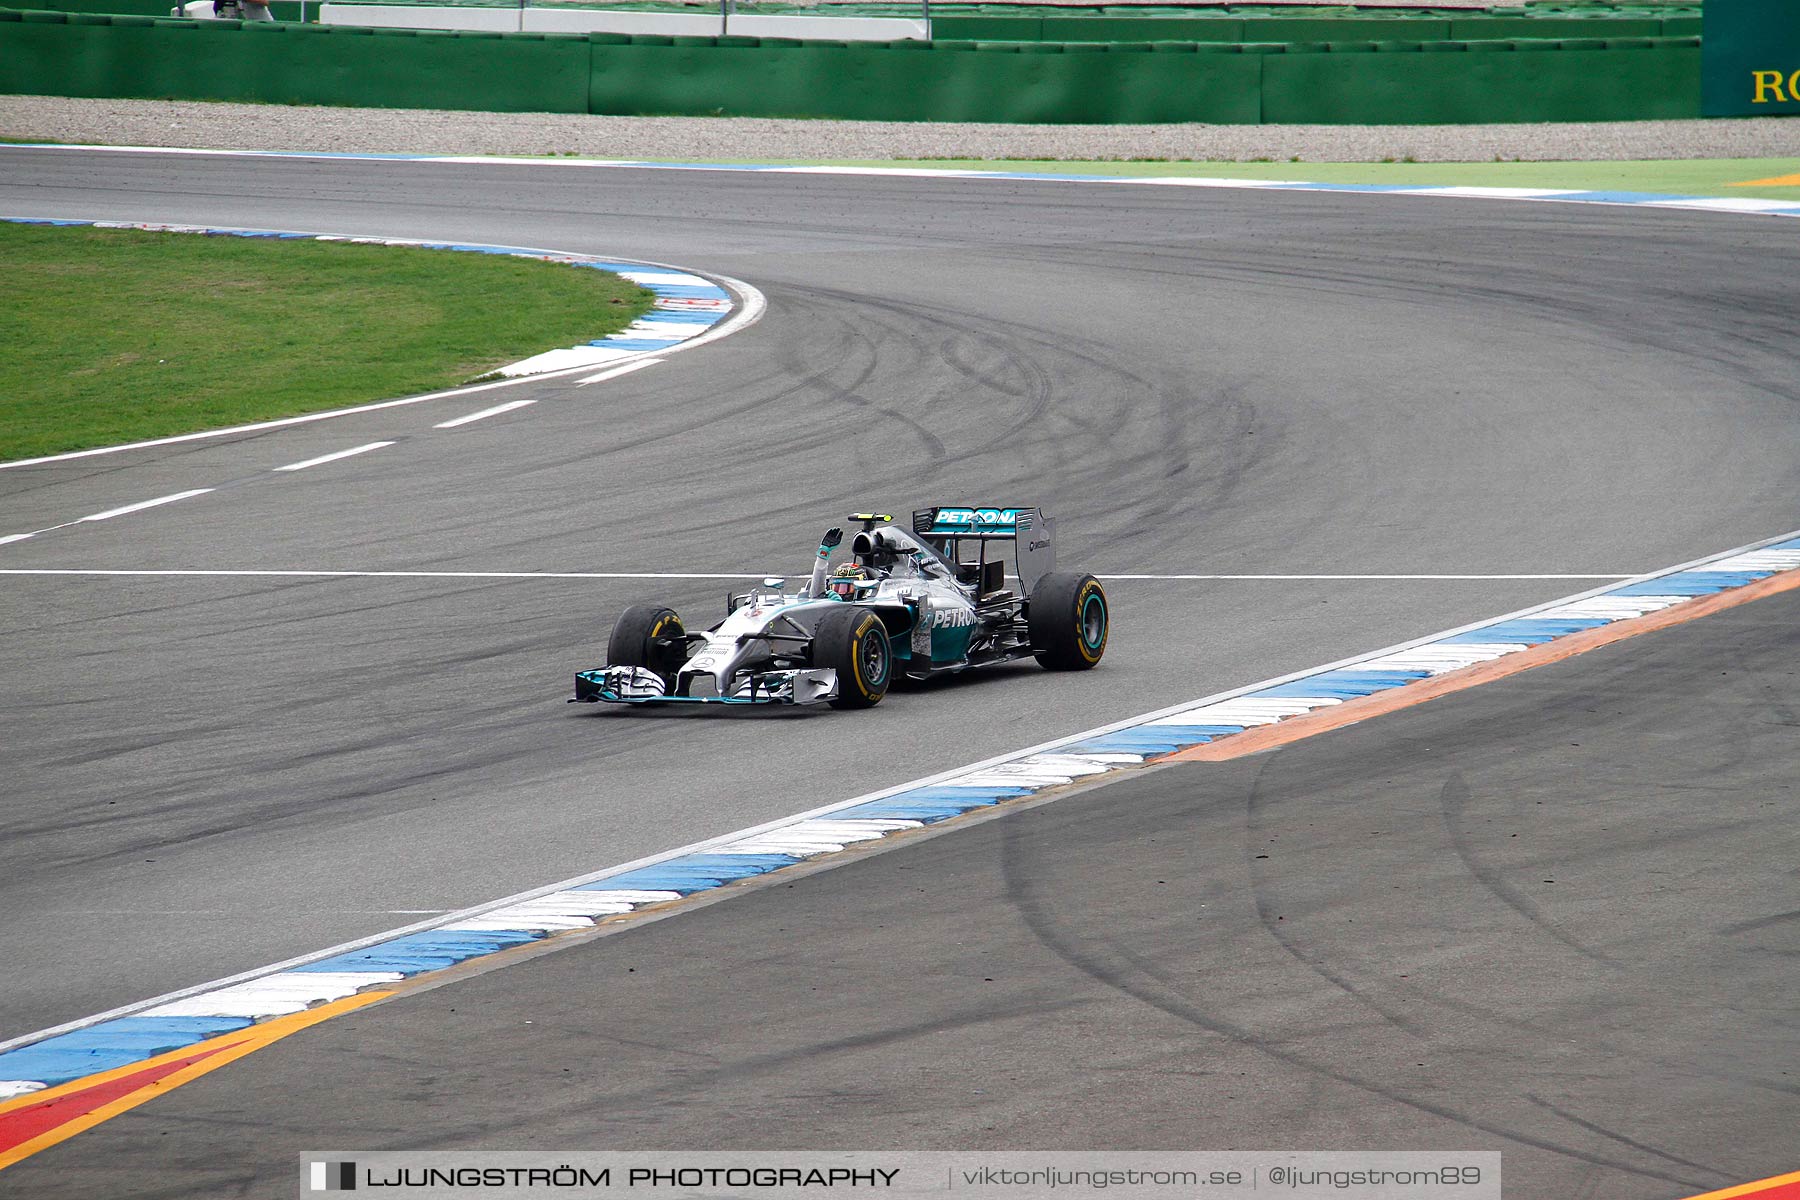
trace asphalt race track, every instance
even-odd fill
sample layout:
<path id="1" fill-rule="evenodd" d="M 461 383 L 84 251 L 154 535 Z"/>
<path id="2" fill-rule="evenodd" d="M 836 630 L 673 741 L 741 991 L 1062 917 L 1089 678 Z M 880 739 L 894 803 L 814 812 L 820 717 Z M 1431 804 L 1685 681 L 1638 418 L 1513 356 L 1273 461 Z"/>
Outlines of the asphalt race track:
<path id="1" fill-rule="evenodd" d="M 1790 594 L 1234 764 L 1177 766 L 333 1021 L 197 1082 L 0 1176 L 24 1195 L 194 1195 L 285 1195 L 298 1156 L 330 1147 L 933 1148 L 1501 1149 L 1508 1197 L 1676 1197 L 1790 1170 L 1800 1101 L 1788 1000 L 1800 929 L 1792 904 L 1799 804 L 1791 773 L 1800 599 Z"/>
<path id="2" fill-rule="evenodd" d="M 260 434 L 0 471 L 0 536 L 199 487 L 206 495 L 0 547 L 0 569 L 801 572 L 820 531 L 852 509 L 964 500 L 1039 503 L 1059 517 L 1059 562 L 1103 574 L 1630 575 L 1798 527 L 1792 233 L 1783 222 L 1723 215 L 1400 197 L 512 166 L 189 158 L 8 150 L 0 158 L 0 213 L 499 242 L 662 261 L 751 281 L 770 308 L 749 330 L 612 382 L 523 384 L 535 407 L 452 430 L 431 426 L 495 401 L 451 399 Z M 1773 600 L 1236 765 L 1174 768 L 326 1024 L 3 1173 L 0 1194 L 290 1194 L 294 1153 L 307 1148 L 478 1145 L 553 1145 L 1503 1148 L 1512 1195 L 1677 1196 L 1795 1168 L 1791 943 L 1792 875 L 1792 603 Z M 1077 678 L 1022 667 L 897 695 L 869 714 L 649 715 L 564 706 L 570 674 L 597 663 L 613 613 L 636 598 L 666 599 L 695 622 L 718 610 L 724 582 L 9 575 L 1 578 L 0 1039 L 1177 702 L 1584 589 L 1599 579 L 1112 581 L 1115 632 L 1103 669 Z M 381 439 L 393 447 L 293 474 L 272 468 Z M 1265 834 L 1297 849 L 1258 860 Z"/>

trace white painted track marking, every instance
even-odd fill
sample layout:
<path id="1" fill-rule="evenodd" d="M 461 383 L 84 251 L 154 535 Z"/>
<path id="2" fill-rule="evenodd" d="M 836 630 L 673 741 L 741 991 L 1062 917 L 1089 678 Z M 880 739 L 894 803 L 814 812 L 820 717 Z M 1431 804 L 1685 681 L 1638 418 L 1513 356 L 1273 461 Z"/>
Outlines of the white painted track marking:
<path id="1" fill-rule="evenodd" d="M 168 569 L 18 568 L 0 570 L 0 575 L 229 577 L 483 579 L 662 580 L 730 581 L 769 578 L 769 572 L 709 573 L 663 572 L 440 571 L 292 569 Z M 1637 578 L 1629 574 L 1532 575 L 1271 575 L 1098 575 L 1102 581 L 1325 581 L 1348 580 L 1389 581 L 1490 581 L 1571 579 L 1613 581 Z"/>
<path id="2" fill-rule="evenodd" d="M 1097 579 L 1116 581 L 1203 581 L 1208 580 L 1241 581 L 1399 581 L 1477 580 L 1496 581 L 1519 580 L 1617 580 L 1635 577 L 1631 573 L 1509 574 L 1415 574 L 1398 573 L 1394 574 L 1098 574 Z"/>
<path id="3" fill-rule="evenodd" d="M 764 574 L 584 572 L 508 572 L 301 570 L 159 569 L 83 569 L 45 568 L 41 569 L 0 569 L 0 575 L 67 575 L 71 576 L 186 577 L 365 578 L 476 579 L 529 579 L 642 580 L 648 579 L 726 581 L 767 578 Z"/>
<path id="4" fill-rule="evenodd" d="M 275 471 L 289 472 L 302 470 L 373 451 L 397 444 L 393 441 L 378 441 L 274 468 Z"/>
<path id="5" fill-rule="evenodd" d="M 212 492 L 214 488 L 199 488 L 135 503 L 74 519 L 26 533 L 13 534 L 0 537 L 0 545 L 26 540 L 41 534 L 67 529 L 82 523 L 103 521 Z"/>
<path id="6" fill-rule="evenodd" d="M 626 363 L 603 371 L 578 381 L 576 386 L 584 386 L 609 380 L 663 362 L 661 358 L 647 358 Z"/>
<path id="7" fill-rule="evenodd" d="M 468 395 L 504 387 L 547 380 L 574 373 L 579 367 L 563 371 L 473 385 L 444 391 L 251 424 L 41 457 L 0 463 L 0 470 L 64 461 L 201 440 L 248 434 L 340 417 L 411 405 L 456 396 Z"/>
<path id="8" fill-rule="evenodd" d="M 535 404 L 537 400 L 529 399 L 522 399 L 508 402 L 436 424 L 433 428 L 442 429 L 455 428 Z"/>
<path id="9" fill-rule="evenodd" d="M 131 504 L 79 518 L 73 523 L 94 522 L 110 519 L 208 493 L 215 489 L 209 488 L 198 488 Z"/>

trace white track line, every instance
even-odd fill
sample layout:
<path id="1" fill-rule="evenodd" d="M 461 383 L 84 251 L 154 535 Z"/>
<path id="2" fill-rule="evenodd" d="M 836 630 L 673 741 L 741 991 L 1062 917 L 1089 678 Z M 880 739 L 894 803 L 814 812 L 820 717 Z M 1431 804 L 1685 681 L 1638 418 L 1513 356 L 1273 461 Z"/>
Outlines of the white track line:
<path id="1" fill-rule="evenodd" d="M 442 429 L 455 428 L 535 404 L 538 401 L 531 399 L 522 399 L 508 402 L 436 424 L 433 428 Z"/>
<path id="2" fill-rule="evenodd" d="M 663 362 L 661 358 L 648 358 L 622 364 L 577 381 L 577 386 L 584 386 L 609 380 Z"/>
<path id="3" fill-rule="evenodd" d="M 128 577 L 230 577 L 485 579 L 669 580 L 734 581 L 768 577 L 754 574 L 560 572 L 508 572 L 300 570 L 208 569 L 77 569 L 44 568 L 40 569 L 0 569 L 0 575 L 119 576 Z"/>
<path id="4" fill-rule="evenodd" d="M 301 470 L 362 454 L 397 444 L 392 440 L 375 442 L 323 455 L 310 459 L 274 468 L 275 471 L 290 472 Z"/>
<path id="5" fill-rule="evenodd" d="M 287 418 L 220 429 L 41 457 L 0 463 L 0 470 L 78 459 L 127 451 L 259 432 L 340 417 L 411 405 L 456 396 L 468 395 L 504 387 L 553 379 L 587 368 L 571 368 L 561 371 L 467 386 L 450 390 Z"/>
<path id="6" fill-rule="evenodd" d="M 0 570 L 0 575 L 227 577 L 487 579 L 666 580 L 730 581 L 769 578 L 769 573 L 584 572 L 512 571 L 445 571 L 293 569 L 167 569 L 21 568 Z M 1096 577 L 1104 581 L 1337 581 L 1347 580 L 1408 581 L 1625 580 L 1637 577 L 1627 574 L 1542 575 L 1538 574 L 1470 575 L 1419 574 L 1415 575 L 1115 575 L 1101 574 Z M 33 536 L 25 533 L 0 542 Z"/>
<path id="7" fill-rule="evenodd" d="M 1496 581 L 1519 580 L 1620 580 L 1635 577 L 1628 573 L 1582 574 L 1471 574 L 1106 574 L 1096 576 L 1102 580 L 1165 581 L 1193 581 L 1216 580 L 1239 581 L 1399 581 L 1479 580 Z"/>
<path id="8" fill-rule="evenodd" d="M 71 523 L 94 522 L 110 519 L 208 493 L 215 489 L 209 488 L 199 488 L 131 504 L 82 517 Z"/>

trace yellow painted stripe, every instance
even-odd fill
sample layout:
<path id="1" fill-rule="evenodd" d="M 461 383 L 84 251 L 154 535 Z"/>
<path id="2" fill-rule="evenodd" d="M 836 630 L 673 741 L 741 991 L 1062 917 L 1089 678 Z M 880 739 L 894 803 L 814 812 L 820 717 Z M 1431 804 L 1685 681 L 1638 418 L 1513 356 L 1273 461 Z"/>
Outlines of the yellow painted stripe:
<path id="1" fill-rule="evenodd" d="M 1800 1185 L 1800 1170 L 1783 1175 L 1707 1193 L 1689 1198 L 1687 1200 L 1731 1200 L 1738 1197 L 1751 1196 L 1787 1185 Z"/>
<path id="2" fill-rule="evenodd" d="M 281 1017 L 148 1059 L 24 1095 L 0 1104 L 0 1115 L 61 1097 L 74 1095 L 102 1084 L 169 1062 L 182 1060 L 215 1048 L 219 1051 L 203 1061 L 189 1065 L 20 1144 L 0 1154 L 0 1170 L 10 1166 L 203 1075 L 299 1031 L 390 996 L 392 991 L 362 992 L 325 1005 Z"/>
<path id="3" fill-rule="evenodd" d="M 1574 656 L 1634 636 L 1692 620 L 1769 595 L 1800 587 L 1800 570 L 1791 570 L 1730 590 L 1690 600 L 1679 605 L 1574 634 L 1438 676 L 1368 695 L 1185 749 L 1155 760 L 1161 762 L 1223 762 L 1274 748 Z"/>
<path id="4" fill-rule="evenodd" d="M 1768 186 L 1791 186 L 1800 187 L 1800 173 L 1755 180 L 1730 183 L 1725 186 L 1737 187 Z"/>
<path id="5" fill-rule="evenodd" d="M 859 690 L 866 699 L 869 695 L 869 687 L 863 677 L 863 666 L 861 660 L 860 650 L 867 627 L 866 623 L 853 635 L 851 660 L 853 665 L 853 676 Z"/>

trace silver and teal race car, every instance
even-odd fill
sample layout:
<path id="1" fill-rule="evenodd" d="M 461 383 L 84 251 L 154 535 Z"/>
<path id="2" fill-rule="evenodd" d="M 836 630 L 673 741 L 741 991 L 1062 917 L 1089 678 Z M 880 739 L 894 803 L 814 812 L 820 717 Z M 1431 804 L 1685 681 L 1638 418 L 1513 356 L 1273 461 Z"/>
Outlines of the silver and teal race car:
<path id="1" fill-rule="evenodd" d="M 896 677 L 914 680 L 1032 656 L 1053 670 L 1085 670 L 1100 663 L 1108 639 L 1109 613 L 1104 589 L 1092 575 L 1054 571 L 1054 521 L 1037 508 L 935 506 L 913 512 L 911 530 L 896 526 L 887 514 L 859 513 L 848 560 L 832 569 L 831 554 L 842 542 L 842 529 L 830 529 L 820 544 L 811 577 L 799 591 L 787 591 L 782 578 L 766 578 L 760 587 L 728 596 L 725 620 L 703 632 L 689 632 L 674 610 L 655 604 L 632 605 L 619 616 L 610 638 L 606 666 L 576 674 L 575 701 L 624 703 L 829 704 L 838 708 L 867 708 L 879 703 Z"/>

